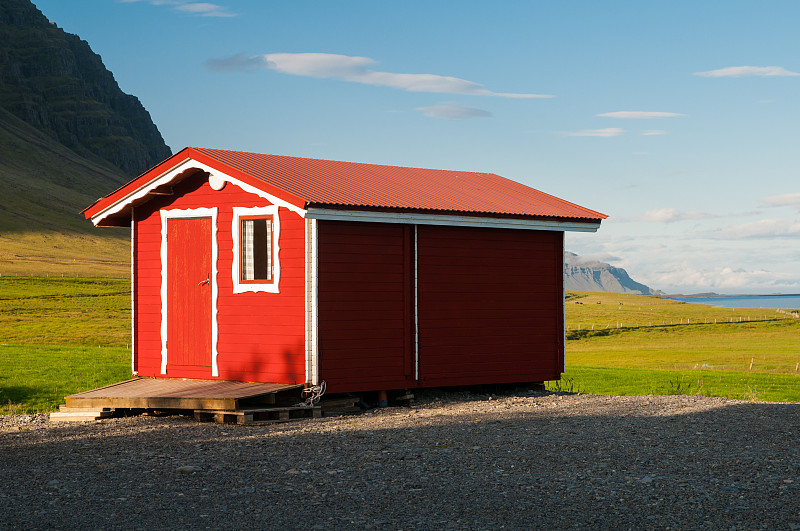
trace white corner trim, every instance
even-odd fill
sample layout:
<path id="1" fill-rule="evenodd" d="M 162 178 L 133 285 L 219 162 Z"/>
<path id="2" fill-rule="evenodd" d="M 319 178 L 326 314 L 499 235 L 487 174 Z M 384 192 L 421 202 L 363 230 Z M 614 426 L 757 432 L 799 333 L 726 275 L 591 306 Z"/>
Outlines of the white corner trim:
<path id="1" fill-rule="evenodd" d="M 389 223 L 399 223 L 429 225 L 441 225 L 475 227 L 515 229 L 584 232 L 596 232 L 600 226 L 600 222 L 590 223 L 511 218 L 485 217 L 438 214 L 412 213 L 403 213 L 368 211 L 342 210 L 309 207 L 305 213 L 306 219 L 313 219 Z"/>
<path id="2" fill-rule="evenodd" d="M 563 371 L 566 371 L 566 347 L 567 343 L 566 332 L 566 314 L 565 310 L 566 306 L 565 301 L 565 295 L 566 295 L 563 282 L 564 261 L 565 239 L 565 235 L 562 234 L 559 253 L 560 257 L 560 273 L 562 280 L 561 304 L 562 316 L 562 329 L 563 336 L 561 348 L 562 348 L 562 367 Z"/>
<path id="3" fill-rule="evenodd" d="M 130 271 L 131 293 L 131 368 L 133 376 L 137 376 L 136 363 L 136 352 L 137 324 L 136 313 L 137 313 L 135 292 L 136 288 L 136 279 L 135 242 L 136 227 L 134 210 L 132 207 L 131 212 L 130 243 L 130 256 L 131 264 Z"/>
<path id="4" fill-rule="evenodd" d="M 161 374 L 167 374 L 167 339 L 168 335 L 167 294 L 168 281 L 167 276 L 167 220 L 172 219 L 201 218 L 211 218 L 212 224 L 212 273 L 211 277 L 212 297 L 211 341 L 212 355 L 212 377 L 219 377 L 218 362 L 218 316 L 217 307 L 218 291 L 217 270 L 218 254 L 217 229 L 217 207 L 212 208 L 178 209 L 160 210 L 161 224 L 161 246 L 160 250 L 161 266 Z"/>
<path id="5" fill-rule="evenodd" d="M 419 290 L 419 273 L 418 250 L 418 225 L 414 224 L 414 229 L 413 254 L 414 264 L 414 295 L 413 293 L 414 301 L 414 342 L 415 376 L 415 380 L 419 382 L 420 378 L 420 362 L 419 339 L 419 304 L 418 300 Z"/>
<path id="6" fill-rule="evenodd" d="M 233 292 L 235 294 L 250 292 L 280 293 L 279 287 L 280 281 L 280 221 L 278 204 L 264 207 L 233 207 L 232 226 L 233 253 L 232 262 L 232 270 Z M 273 247 L 273 281 L 269 283 L 240 283 L 240 220 L 241 216 L 273 216 L 273 221 L 272 225 L 273 231 L 272 243 Z"/>
<path id="7" fill-rule="evenodd" d="M 314 385 L 319 385 L 319 368 L 318 345 L 318 269 L 317 220 L 306 220 L 305 237 L 306 258 L 305 263 L 305 292 L 306 314 L 305 324 L 306 328 L 306 381 Z"/>
<path id="8" fill-rule="evenodd" d="M 232 177 L 209 166 L 192 159 L 187 159 L 179 163 L 141 187 L 114 203 L 91 218 L 94 225 L 98 225 L 104 219 L 121 211 L 128 205 L 135 201 L 143 198 L 158 187 L 169 184 L 175 180 L 177 176 L 191 168 L 197 168 L 209 174 L 209 179 L 213 181 L 216 186 L 224 187 L 224 182 L 229 182 L 248 192 L 263 198 L 274 204 L 290 209 L 302 216 L 304 212 L 303 208 L 296 206 Z"/>

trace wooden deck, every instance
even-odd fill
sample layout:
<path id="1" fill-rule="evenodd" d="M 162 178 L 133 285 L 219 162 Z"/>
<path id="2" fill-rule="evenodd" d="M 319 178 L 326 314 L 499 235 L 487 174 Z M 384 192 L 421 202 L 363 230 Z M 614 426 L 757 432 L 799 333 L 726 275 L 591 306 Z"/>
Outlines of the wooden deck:
<path id="1" fill-rule="evenodd" d="M 109 408 L 113 409 L 200 410 L 234 411 L 254 407 L 273 405 L 294 405 L 302 400 L 301 385 L 197 380 L 137 378 L 65 397 L 67 408 Z"/>

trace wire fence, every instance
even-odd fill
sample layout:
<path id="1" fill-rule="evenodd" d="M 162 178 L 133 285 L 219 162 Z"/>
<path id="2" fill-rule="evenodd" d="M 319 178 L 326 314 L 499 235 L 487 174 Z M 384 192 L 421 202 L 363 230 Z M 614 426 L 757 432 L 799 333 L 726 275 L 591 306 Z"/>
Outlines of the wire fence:
<path id="1" fill-rule="evenodd" d="M 796 319 L 800 318 L 800 312 L 778 309 L 775 316 L 763 314 L 733 316 L 726 318 L 682 318 L 669 320 L 665 319 L 627 322 L 620 321 L 608 322 L 590 322 L 566 323 L 566 331 L 597 330 L 631 328 L 650 328 L 670 326 L 693 325 L 709 325 L 754 322 L 779 321 Z"/>

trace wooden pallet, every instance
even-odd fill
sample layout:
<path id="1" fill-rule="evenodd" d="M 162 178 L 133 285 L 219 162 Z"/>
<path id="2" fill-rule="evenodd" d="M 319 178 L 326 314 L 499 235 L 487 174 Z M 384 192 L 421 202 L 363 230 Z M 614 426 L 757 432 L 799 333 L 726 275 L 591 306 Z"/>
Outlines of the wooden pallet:
<path id="1" fill-rule="evenodd" d="M 311 407 L 297 406 L 295 407 L 285 407 L 231 410 L 194 410 L 194 418 L 199 421 L 213 421 L 219 423 L 232 423 L 248 425 L 268 424 L 308 418 L 320 418 L 323 410 L 318 406 Z"/>
<path id="2" fill-rule="evenodd" d="M 354 413 L 359 413 L 363 411 L 360 407 L 357 406 L 359 399 L 358 397 L 347 396 L 339 397 L 327 397 L 323 396 L 319 403 L 324 416 L 335 416 Z"/>
<path id="3" fill-rule="evenodd" d="M 70 407 L 61 404 L 59 411 L 50 413 L 50 422 L 74 422 L 99 420 L 112 417 L 114 414 L 114 408 Z"/>

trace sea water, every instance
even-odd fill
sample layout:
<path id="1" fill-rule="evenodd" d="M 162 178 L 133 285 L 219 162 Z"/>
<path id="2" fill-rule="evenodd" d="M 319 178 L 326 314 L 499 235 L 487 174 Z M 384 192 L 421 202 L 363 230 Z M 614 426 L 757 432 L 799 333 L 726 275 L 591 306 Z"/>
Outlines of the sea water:
<path id="1" fill-rule="evenodd" d="M 698 304 L 706 304 L 723 308 L 754 308 L 777 309 L 800 309 L 800 294 L 789 294 L 785 295 L 762 295 L 722 296 L 700 297 L 670 297 L 671 300 L 675 300 Z"/>

